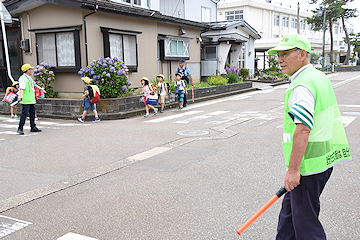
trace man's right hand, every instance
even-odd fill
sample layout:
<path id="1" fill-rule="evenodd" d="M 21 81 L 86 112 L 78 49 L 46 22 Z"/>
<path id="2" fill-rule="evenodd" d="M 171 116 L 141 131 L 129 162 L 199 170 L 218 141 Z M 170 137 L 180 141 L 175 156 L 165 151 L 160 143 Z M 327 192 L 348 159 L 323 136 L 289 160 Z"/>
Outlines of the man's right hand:
<path id="1" fill-rule="evenodd" d="M 289 192 L 296 188 L 300 183 L 300 180 L 301 176 L 299 171 L 288 171 L 286 174 L 284 181 L 284 184 L 287 191 Z"/>

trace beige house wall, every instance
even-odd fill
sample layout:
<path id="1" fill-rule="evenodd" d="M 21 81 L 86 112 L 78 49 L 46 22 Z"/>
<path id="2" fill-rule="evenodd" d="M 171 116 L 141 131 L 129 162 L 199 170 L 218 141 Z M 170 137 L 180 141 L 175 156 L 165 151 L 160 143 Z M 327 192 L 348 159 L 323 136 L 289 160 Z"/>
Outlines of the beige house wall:
<path id="1" fill-rule="evenodd" d="M 80 32 L 81 67 L 83 68 L 92 63 L 92 61 L 104 56 L 103 37 L 100 27 L 112 28 L 116 29 L 143 32 L 137 35 L 138 72 L 129 73 L 129 80 L 133 83 L 132 87 L 140 87 L 139 79 L 144 76 L 154 80 L 156 76 L 163 68 L 165 76 L 173 76 L 178 65 L 178 61 L 163 61 L 161 64 L 158 58 L 158 34 L 178 36 L 178 30 L 179 26 L 145 19 L 101 12 L 97 12 L 86 17 L 86 23 L 88 54 L 88 63 L 86 63 L 84 26 L 83 23 L 83 16 L 92 12 L 90 11 L 50 4 L 46 4 L 21 14 L 24 38 L 29 38 L 27 18 L 27 14 L 29 14 L 31 29 L 52 28 L 82 25 Z M 52 85 L 55 91 L 59 92 L 60 97 L 76 98 L 80 98 L 83 90 L 83 84 L 77 71 L 67 73 L 55 72 L 56 76 L 56 80 Z M 187 32 L 182 37 L 192 38 L 190 41 L 190 59 L 187 63 L 197 63 L 200 67 L 200 43 L 197 43 L 196 37 L 200 37 L 200 29 L 180 26 Z M 26 53 L 23 54 L 24 63 L 37 64 L 36 47 L 36 40 L 35 33 L 31 31 L 31 40 L 32 54 Z M 194 80 L 200 81 L 200 76 Z"/>

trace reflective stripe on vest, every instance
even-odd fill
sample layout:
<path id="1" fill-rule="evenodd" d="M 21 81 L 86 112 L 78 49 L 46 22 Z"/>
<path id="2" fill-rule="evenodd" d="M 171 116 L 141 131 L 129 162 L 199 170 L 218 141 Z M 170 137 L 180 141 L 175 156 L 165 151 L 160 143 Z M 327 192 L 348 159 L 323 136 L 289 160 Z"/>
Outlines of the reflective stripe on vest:
<path id="1" fill-rule="evenodd" d="M 23 93 L 23 100 L 20 102 L 23 104 L 35 104 L 36 102 L 36 100 L 34 90 L 35 84 L 29 80 L 27 76 L 26 77 L 25 74 L 20 77 L 20 78 L 25 81 L 26 86 Z"/>
<path id="2" fill-rule="evenodd" d="M 288 114 L 290 109 L 288 105 L 289 98 L 291 93 L 296 86 L 303 86 L 307 88 L 313 93 L 315 100 L 315 110 L 313 119 L 314 124 L 310 132 L 307 148 L 300 166 L 300 174 L 305 176 L 319 173 L 324 171 L 338 162 L 344 160 L 350 160 L 351 156 L 343 124 L 341 118 L 340 112 L 331 83 L 326 75 L 312 67 L 309 67 L 299 74 L 288 87 L 284 97 L 284 107 L 285 111 L 284 122 L 284 138 L 283 147 L 285 159 L 286 169 L 288 169 L 293 142 L 293 135 L 297 126 Z"/>

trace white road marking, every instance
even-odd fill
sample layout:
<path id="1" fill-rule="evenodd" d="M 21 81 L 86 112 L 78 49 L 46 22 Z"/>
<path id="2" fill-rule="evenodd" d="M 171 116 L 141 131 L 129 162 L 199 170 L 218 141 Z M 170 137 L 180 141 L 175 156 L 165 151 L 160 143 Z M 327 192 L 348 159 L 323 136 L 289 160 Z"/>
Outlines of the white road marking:
<path id="1" fill-rule="evenodd" d="M 190 122 L 192 122 L 205 119 L 210 118 L 213 116 L 200 115 L 202 116 L 197 116 L 192 118 L 186 119 L 188 120 L 182 120 L 173 122 L 173 123 L 177 123 L 186 124 Z"/>
<path id="2" fill-rule="evenodd" d="M 359 78 L 360 80 L 360 76 L 355 76 L 357 77 L 350 78 L 340 82 L 333 84 L 333 88 L 335 88 L 342 85 L 346 84 L 354 80 Z"/>
<path id="3" fill-rule="evenodd" d="M 17 231 L 32 224 L 32 223 L 16 219 L 0 215 L 0 238 L 4 237 Z"/>
<path id="4" fill-rule="evenodd" d="M 154 148 L 149 150 L 132 156 L 127 158 L 128 159 L 132 160 L 136 160 L 141 161 L 155 156 L 165 152 L 171 150 L 171 148 L 165 147 L 156 147 Z"/>
<path id="5" fill-rule="evenodd" d="M 341 116 L 341 118 L 345 128 L 351 124 L 356 118 L 356 117 Z"/>
<path id="6" fill-rule="evenodd" d="M 82 235 L 77 234 L 69 232 L 65 235 L 57 239 L 58 240 L 99 240 L 94 238 L 93 238 Z"/>
<path id="7" fill-rule="evenodd" d="M 165 121 L 174 119 L 186 116 L 195 114 L 203 112 L 204 111 L 188 111 L 190 112 L 185 112 L 178 114 L 170 116 L 158 118 L 152 120 L 144 121 L 147 122 L 156 123 L 163 122 Z"/>
<path id="8" fill-rule="evenodd" d="M 207 113 L 203 115 L 216 116 L 230 112 L 231 111 L 217 111 L 209 113 Z"/>
<path id="9" fill-rule="evenodd" d="M 360 115 L 360 112 L 343 112 L 343 114 L 354 115 Z"/>
<path id="10" fill-rule="evenodd" d="M 347 107 L 360 108 L 360 105 L 346 105 L 340 104 L 339 107 Z"/>

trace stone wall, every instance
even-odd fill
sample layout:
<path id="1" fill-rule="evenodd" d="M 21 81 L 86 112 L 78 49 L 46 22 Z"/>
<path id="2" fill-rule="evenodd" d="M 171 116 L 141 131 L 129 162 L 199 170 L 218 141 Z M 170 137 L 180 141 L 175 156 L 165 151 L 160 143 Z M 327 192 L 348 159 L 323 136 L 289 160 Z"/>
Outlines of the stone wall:
<path id="1" fill-rule="evenodd" d="M 358 66 L 335 66 L 335 71 L 341 72 L 352 71 L 360 71 L 360 65 L 356 65 Z"/>

